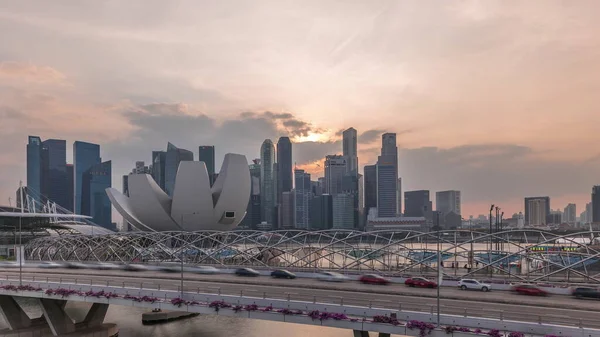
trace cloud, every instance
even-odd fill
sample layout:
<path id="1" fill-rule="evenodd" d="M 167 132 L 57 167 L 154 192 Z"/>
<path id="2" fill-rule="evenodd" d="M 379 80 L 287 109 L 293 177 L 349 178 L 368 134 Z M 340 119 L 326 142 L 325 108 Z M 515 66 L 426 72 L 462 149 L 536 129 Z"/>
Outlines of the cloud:
<path id="1" fill-rule="evenodd" d="M 19 81 L 43 83 L 51 83 L 56 84 L 65 82 L 66 76 L 54 68 L 46 66 L 39 66 L 34 64 L 10 61 L 0 62 L 0 79 L 15 81 Z"/>
<path id="2" fill-rule="evenodd" d="M 386 132 L 385 130 L 373 129 L 372 130 L 368 130 L 359 135 L 358 140 L 359 143 L 364 144 L 368 144 L 378 140 L 381 135 L 382 134 Z"/>

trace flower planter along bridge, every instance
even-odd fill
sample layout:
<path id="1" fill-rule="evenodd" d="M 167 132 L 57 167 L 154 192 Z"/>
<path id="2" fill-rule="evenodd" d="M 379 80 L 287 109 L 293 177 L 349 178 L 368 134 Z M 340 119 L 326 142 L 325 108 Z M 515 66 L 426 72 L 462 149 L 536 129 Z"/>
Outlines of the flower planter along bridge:
<path id="1" fill-rule="evenodd" d="M 154 264 L 183 261 L 188 265 L 212 265 L 218 267 L 246 266 L 272 268 L 278 267 L 296 271 L 310 271 L 329 270 L 357 273 L 377 272 L 390 277 L 401 277 L 408 274 L 435 275 L 438 263 L 437 244 L 440 239 L 442 272 L 444 277 L 500 278 L 509 279 L 513 282 L 573 282 L 600 283 L 600 230 L 561 235 L 539 230 L 514 230 L 491 233 L 457 230 L 425 233 L 416 231 L 385 231 L 363 232 L 341 230 L 307 231 L 292 230 L 271 232 L 241 231 L 224 232 L 133 232 L 91 236 L 75 235 L 42 238 L 31 241 L 26 247 L 26 256 L 30 260 L 135 263 L 147 263 Z"/>
<path id="2" fill-rule="evenodd" d="M 355 336 L 366 337 L 369 331 L 378 333 L 382 337 L 392 334 L 415 336 L 494 336 L 521 337 L 525 334 L 536 336 L 548 336 L 595 337 L 600 336 L 600 329 L 592 329 L 579 326 L 563 326 L 543 323 L 541 315 L 539 322 L 526 322 L 513 320 L 473 317 L 467 314 L 461 315 L 441 314 L 439 327 L 434 311 L 425 312 L 402 310 L 400 302 L 397 308 L 386 307 L 371 303 L 367 306 L 353 305 L 351 299 L 332 302 L 325 298 L 314 297 L 301 299 L 291 298 L 289 293 L 285 299 L 265 292 L 260 296 L 249 296 L 241 292 L 237 294 L 227 293 L 220 288 L 211 290 L 202 289 L 162 289 L 142 284 L 138 287 L 123 283 L 106 281 L 100 282 L 95 278 L 71 280 L 58 280 L 25 278 L 21 281 L 9 278 L 0 282 L 0 311 L 14 333 L 31 328 L 35 324 L 39 324 L 40 319 L 30 319 L 22 310 L 14 297 L 37 298 L 42 309 L 43 318 L 55 336 L 72 333 L 81 327 L 92 328 L 102 324 L 109 305 L 121 305 L 183 311 L 205 314 L 232 316 L 292 323 L 318 325 L 353 330 Z M 71 320 L 64 310 L 66 301 L 73 301 L 93 303 L 84 321 L 76 324 Z"/>

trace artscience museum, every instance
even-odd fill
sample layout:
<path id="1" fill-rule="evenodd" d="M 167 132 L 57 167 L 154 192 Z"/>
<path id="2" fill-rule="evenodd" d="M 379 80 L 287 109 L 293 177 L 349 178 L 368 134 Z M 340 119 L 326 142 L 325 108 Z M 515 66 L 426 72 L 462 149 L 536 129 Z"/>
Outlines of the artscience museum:
<path id="1" fill-rule="evenodd" d="M 241 222 L 245 215 L 250 196 L 251 182 L 248 163 L 245 156 L 237 154 L 226 154 L 218 177 L 212 186 L 205 163 L 197 161 L 184 161 L 180 162 L 177 173 L 172 198 L 159 187 L 151 176 L 147 174 L 137 174 L 129 176 L 128 185 L 129 191 L 127 196 L 112 188 L 105 189 L 109 199 L 117 211 L 133 226 L 140 230 L 147 231 L 199 231 L 212 230 L 225 231 L 233 229 Z"/>

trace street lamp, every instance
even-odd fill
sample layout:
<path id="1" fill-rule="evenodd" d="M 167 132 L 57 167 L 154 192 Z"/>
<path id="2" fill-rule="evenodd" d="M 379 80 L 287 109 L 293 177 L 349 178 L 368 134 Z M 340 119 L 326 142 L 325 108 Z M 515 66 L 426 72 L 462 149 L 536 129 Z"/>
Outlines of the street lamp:
<path id="1" fill-rule="evenodd" d="M 437 240 L 437 276 L 438 280 L 437 293 L 437 326 L 439 329 L 440 325 L 440 289 L 442 281 L 441 272 L 441 249 L 440 240 L 439 211 L 437 214 L 438 223 Z"/>

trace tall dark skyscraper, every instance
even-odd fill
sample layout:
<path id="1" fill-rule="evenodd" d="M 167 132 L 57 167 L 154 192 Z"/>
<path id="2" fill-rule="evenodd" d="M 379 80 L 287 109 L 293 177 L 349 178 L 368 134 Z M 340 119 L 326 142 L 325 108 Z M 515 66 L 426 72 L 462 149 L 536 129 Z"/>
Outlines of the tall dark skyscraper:
<path id="1" fill-rule="evenodd" d="M 430 200 L 430 192 L 427 190 L 419 190 L 415 191 L 408 191 L 404 193 L 404 200 L 405 210 L 404 215 L 408 217 L 424 217 L 428 218 L 432 211 L 432 203 Z"/>
<path id="2" fill-rule="evenodd" d="M 67 180 L 68 202 L 69 207 L 66 207 L 68 210 L 73 211 L 74 197 L 74 168 L 73 164 L 67 164 L 66 167 Z"/>
<path id="3" fill-rule="evenodd" d="M 262 143 L 260 152 L 261 156 L 261 178 L 261 221 L 264 221 L 273 226 L 276 221 L 275 216 L 275 208 L 277 201 L 277 190 L 276 188 L 277 182 L 275 174 L 277 165 L 276 160 L 274 143 L 269 139 L 267 139 Z"/>
<path id="4" fill-rule="evenodd" d="M 214 182 L 215 172 L 215 146 L 199 146 L 199 160 L 205 163 L 208 173 L 211 186 Z"/>
<path id="5" fill-rule="evenodd" d="M 112 175 L 112 166 L 111 161 L 107 161 L 95 165 L 91 167 L 82 174 L 82 197 L 81 204 L 82 214 L 92 216 L 92 222 L 108 229 L 117 230 L 112 226 L 111 204 L 105 190 L 111 187 Z"/>
<path id="6" fill-rule="evenodd" d="M 343 131 L 343 156 L 347 157 L 348 164 L 347 167 L 347 174 L 354 175 L 358 175 L 358 166 L 357 143 L 357 131 L 353 127 Z"/>
<path id="7" fill-rule="evenodd" d="M 251 178 L 251 192 L 249 202 L 247 207 L 246 214 L 239 226 L 252 229 L 257 229 L 257 225 L 261 223 L 261 210 L 260 205 L 261 187 L 260 178 L 261 174 L 260 159 L 254 159 L 253 164 L 249 165 L 249 169 Z"/>
<path id="8" fill-rule="evenodd" d="M 382 135 L 382 143 L 381 154 L 378 158 L 377 167 L 377 201 L 378 217 L 395 217 L 399 214 L 397 197 L 398 171 L 398 152 L 396 142 L 396 133 L 386 133 Z"/>
<path id="9" fill-rule="evenodd" d="M 164 192 L 165 190 L 165 179 L 166 151 L 152 151 L 152 176 L 155 181 Z"/>
<path id="10" fill-rule="evenodd" d="M 39 193 L 58 205 L 69 210 L 73 210 L 73 204 L 68 204 L 72 199 L 73 190 L 69 190 L 69 184 L 66 160 L 66 141 L 62 140 L 50 139 L 42 142 L 39 136 L 29 136 L 27 148 L 27 181 L 29 193 L 35 198 Z M 38 198 L 37 202 L 44 202 L 47 200 L 41 200 Z"/>
<path id="11" fill-rule="evenodd" d="M 292 163 L 292 144 L 289 137 L 280 137 L 277 143 L 277 149 L 276 153 L 277 157 L 277 190 L 278 198 L 280 198 L 283 192 L 290 192 L 293 187 L 293 178 L 292 172 L 293 168 Z"/>
<path id="12" fill-rule="evenodd" d="M 540 197 L 528 197 L 524 198 L 524 223 L 528 225 L 530 222 L 530 201 L 536 200 L 539 199 L 543 200 L 544 210 L 541 215 L 541 216 L 544 220 L 542 221 L 545 221 L 545 217 L 551 213 L 550 201 L 550 197 L 548 196 L 542 196 Z"/>
<path id="13" fill-rule="evenodd" d="M 168 143 L 166 155 L 165 168 L 165 192 L 170 196 L 172 196 L 175 185 L 175 181 L 178 168 L 181 161 L 193 161 L 193 153 L 187 150 L 178 148 L 174 145 L 170 143 Z"/>
<path id="14" fill-rule="evenodd" d="M 294 226 L 297 229 L 309 229 L 309 214 L 310 200 L 312 199 L 311 184 L 311 175 L 300 169 L 294 170 L 295 186 L 295 197 L 294 202 L 295 202 Z"/>
<path id="15" fill-rule="evenodd" d="M 309 218 L 310 225 L 309 226 L 311 230 L 320 230 L 329 229 L 333 228 L 333 199 L 332 195 L 326 194 L 321 195 L 312 197 L 310 201 L 310 205 Z"/>
<path id="16" fill-rule="evenodd" d="M 368 215 L 369 209 L 377 207 L 377 165 L 368 165 L 364 167 L 364 205 L 365 215 Z"/>
<path id="17" fill-rule="evenodd" d="M 600 223 L 600 185 L 593 186 L 591 198 L 592 200 L 592 205 L 591 209 L 592 213 L 592 222 L 595 223 Z"/>
<path id="18" fill-rule="evenodd" d="M 83 176 L 85 172 L 95 165 L 100 164 L 101 163 L 100 152 L 100 146 L 97 144 L 88 143 L 86 142 L 76 141 L 73 146 L 74 176 L 74 212 L 77 214 L 83 214 L 81 205 L 82 199 Z M 89 215 L 88 213 L 83 215 Z"/>

